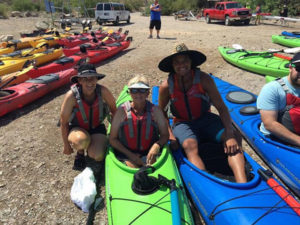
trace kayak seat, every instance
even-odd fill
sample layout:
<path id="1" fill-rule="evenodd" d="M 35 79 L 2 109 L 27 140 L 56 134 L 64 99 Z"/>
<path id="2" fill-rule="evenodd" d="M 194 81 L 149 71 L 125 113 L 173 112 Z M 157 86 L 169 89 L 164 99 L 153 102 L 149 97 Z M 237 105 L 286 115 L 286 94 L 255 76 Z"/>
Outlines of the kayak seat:
<path id="1" fill-rule="evenodd" d="M 116 43 L 107 44 L 106 46 L 112 47 L 115 46 L 120 46 L 122 45 L 118 42 L 114 42 Z"/>
<path id="2" fill-rule="evenodd" d="M 34 79 L 29 79 L 31 80 L 26 81 L 26 83 L 32 83 L 43 84 L 47 84 L 57 80 L 59 80 L 59 75 L 55 74 L 46 74 L 48 75 L 44 75 Z"/>
<path id="3" fill-rule="evenodd" d="M 52 37 L 45 37 L 47 38 L 43 38 L 48 41 L 53 40 L 55 39 Z"/>
<path id="4" fill-rule="evenodd" d="M 86 37 L 81 37 L 83 38 L 79 38 L 79 40 L 86 41 L 88 41 L 90 39 Z"/>
<path id="5" fill-rule="evenodd" d="M 0 66 L 4 65 L 4 63 L 1 59 L 0 62 Z"/>
<path id="6" fill-rule="evenodd" d="M 75 40 L 75 38 L 71 37 L 66 37 L 66 39 L 70 41 Z"/>
<path id="7" fill-rule="evenodd" d="M 14 93 L 16 91 L 12 90 L 7 90 L 1 91 L 0 89 L 0 99 L 4 97 L 8 96 Z"/>
<path id="8" fill-rule="evenodd" d="M 52 49 L 48 49 L 45 51 L 41 53 L 48 54 L 53 53 L 55 51 Z"/>
<path id="9" fill-rule="evenodd" d="M 73 63 L 74 61 L 74 59 L 69 57 L 64 57 L 66 58 L 62 58 L 60 59 L 55 61 L 54 63 L 58 64 L 62 64 L 63 65 L 69 63 Z"/>
<path id="10" fill-rule="evenodd" d="M 256 101 L 256 97 L 253 95 L 247 92 L 239 91 L 231 91 L 226 95 L 226 99 L 230 102 L 240 104 L 247 104 L 254 103 Z"/>
<path id="11" fill-rule="evenodd" d="M 90 48 L 91 46 L 91 44 L 87 43 L 80 45 L 80 48 L 82 46 L 86 48 Z"/>
<path id="12" fill-rule="evenodd" d="M 3 57 L 8 56 L 6 57 L 11 57 L 22 56 L 22 52 L 20 50 L 18 51 L 17 51 L 10 53 L 6 55 L 3 55 Z"/>

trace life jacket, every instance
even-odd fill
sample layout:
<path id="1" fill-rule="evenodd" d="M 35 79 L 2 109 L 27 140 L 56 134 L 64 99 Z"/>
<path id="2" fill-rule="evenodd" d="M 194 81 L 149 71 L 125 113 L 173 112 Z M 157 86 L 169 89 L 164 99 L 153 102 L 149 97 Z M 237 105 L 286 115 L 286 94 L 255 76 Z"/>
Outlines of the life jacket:
<path id="1" fill-rule="evenodd" d="M 154 105 L 148 101 L 146 101 L 146 109 L 145 113 L 141 116 L 137 116 L 132 109 L 131 105 L 129 101 L 128 101 L 121 105 L 124 110 L 126 114 L 125 120 L 121 123 L 118 136 L 122 144 L 132 151 L 143 153 L 147 152 L 154 143 L 159 139 L 158 134 L 158 129 L 157 125 L 153 119 L 152 116 L 153 107 Z"/>
<path id="2" fill-rule="evenodd" d="M 278 121 L 279 122 L 292 132 L 297 134 L 300 135 L 300 97 L 298 97 L 292 94 L 288 87 L 283 80 L 284 79 L 277 79 L 277 81 L 282 87 L 286 94 L 286 104 L 285 108 L 281 111 L 279 112 Z"/>
<path id="3" fill-rule="evenodd" d="M 188 91 L 184 92 L 180 91 L 178 81 L 174 73 L 170 73 L 168 77 L 168 82 L 170 98 L 170 110 L 174 118 L 174 122 L 185 121 L 189 121 L 200 118 L 206 112 L 210 111 L 210 102 L 209 98 L 207 94 L 204 90 L 200 81 L 200 70 L 196 69 L 193 73 L 193 85 Z"/>
<path id="4" fill-rule="evenodd" d="M 72 114 L 69 120 L 69 123 L 73 126 L 78 126 L 85 129 L 85 130 L 89 130 L 97 127 L 101 124 L 108 114 L 108 105 L 103 102 L 101 94 L 101 86 L 97 84 L 95 92 L 96 92 L 96 97 L 92 105 L 89 104 L 82 99 L 81 95 L 82 91 L 81 88 L 82 87 L 77 84 L 71 86 L 71 89 L 73 94 L 76 99 L 77 103 L 74 108 L 72 112 Z"/>

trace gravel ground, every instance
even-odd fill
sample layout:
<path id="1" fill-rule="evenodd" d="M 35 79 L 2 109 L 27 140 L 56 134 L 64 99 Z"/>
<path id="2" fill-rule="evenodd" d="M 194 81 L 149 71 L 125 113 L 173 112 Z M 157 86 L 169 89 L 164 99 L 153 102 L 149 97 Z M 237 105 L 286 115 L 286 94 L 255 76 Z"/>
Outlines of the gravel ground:
<path id="1" fill-rule="evenodd" d="M 74 155 L 68 156 L 62 154 L 63 147 L 59 129 L 56 125 L 59 117 L 60 108 L 63 98 L 69 87 L 64 87 L 25 107 L 0 118 L 0 224 L 86 224 L 87 214 L 77 209 L 70 199 L 70 191 L 74 177 L 79 173 L 72 170 Z M 271 48 L 283 48 L 271 42 L 271 34 L 279 34 L 284 30 L 290 31 L 299 30 L 299 24 L 291 23 L 284 27 L 269 21 L 259 26 L 252 25 L 246 26 L 237 25 L 228 27 L 221 23 L 206 24 L 204 20 L 192 21 L 177 21 L 172 17 L 162 17 L 162 24 L 161 39 L 147 39 L 148 34 L 149 18 L 141 16 L 140 13 L 132 13 L 132 24 L 119 24 L 125 30 L 129 29 L 129 35 L 133 37 L 133 41 L 128 50 L 98 65 L 97 71 L 108 75 L 100 82 L 110 88 L 116 98 L 123 87 L 135 74 L 144 74 L 149 78 L 151 85 L 157 85 L 168 76 L 157 68 L 159 61 L 170 53 L 176 43 L 183 42 L 191 49 L 199 50 L 207 56 L 207 61 L 200 67 L 204 71 L 209 72 L 223 79 L 257 94 L 264 84 L 264 77 L 259 75 L 244 71 L 225 62 L 218 52 L 217 46 L 230 46 L 237 43 L 250 50 L 265 50 Z M 7 20 L 0 20 L 0 34 L 13 34 L 17 39 L 20 31 L 34 29 L 34 24 L 43 18 L 11 18 Z M 104 206 L 96 215 L 95 224 L 106 224 L 106 210 Z M 258 162 L 262 163 L 245 142 L 244 147 Z M 102 195 L 104 198 L 104 182 L 102 182 Z M 109 26 L 109 28 L 117 29 L 117 27 Z"/>

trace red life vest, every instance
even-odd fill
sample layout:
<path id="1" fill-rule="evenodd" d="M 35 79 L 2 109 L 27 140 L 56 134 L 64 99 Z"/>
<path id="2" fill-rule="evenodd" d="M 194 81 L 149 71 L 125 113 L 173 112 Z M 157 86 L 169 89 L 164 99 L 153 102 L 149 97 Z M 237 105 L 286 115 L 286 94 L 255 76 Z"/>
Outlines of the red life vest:
<path id="1" fill-rule="evenodd" d="M 157 125 L 153 119 L 152 116 L 153 107 L 154 105 L 148 101 L 146 101 L 146 109 L 145 113 L 141 116 L 137 116 L 132 109 L 129 100 L 120 106 L 124 109 L 126 115 L 125 120 L 121 123 L 119 131 L 119 139 L 124 146 L 132 151 L 134 151 L 142 153 L 146 153 L 150 148 L 158 139 L 158 129 Z"/>
<path id="2" fill-rule="evenodd" d="M 282 124 L 288 129 L 292 132 L 297 134 L 300 135 L 300 97 L 293 95 L 290 91 L 288 87 L 283 80 L 284 79 L 278 79 L 277 81 L 283 88 L 286 94 L 286 106 L 279 114 L 278 121 Z"/>
<path id="3" fill-rule="evenodd" d="M 168 82 L 170 97 L 170 110 L 174 117 L 174 122 L 185 121 L 189 121 L 200 118 L 206 112 L 210 111 L 210 101 L 208 96 L 204 90 L 200 81 L 200 70 L 196 69 L 193 73 L 193 85 L 188 91 L 184 92 L 180 91 L 178 81 L 176 77 L 173 73 L 170 73 L 168 77 Z"/>
<path id="4" fill-rule="evenodd" d="M 89 130 L 98 127 L 103 121 L 106 117 L 108 113 L 108 109 L 107 105 L 103 102 L 101 95 L 101 86 L 97 84 L 95 92 L 96 92 L 96 98 L 91 106 L 90 104 L 89 104 L 82 99 L 81 95 L 82 91 L 81 88 L 82 87 L 77 84 L 71 86 L 71 89 L 75 98 L 76 98 L 77 103 L 74 108 L 71 117 L 69 121 L 72 126 L 78 126 L 85 129 L 85 130 Z"/>

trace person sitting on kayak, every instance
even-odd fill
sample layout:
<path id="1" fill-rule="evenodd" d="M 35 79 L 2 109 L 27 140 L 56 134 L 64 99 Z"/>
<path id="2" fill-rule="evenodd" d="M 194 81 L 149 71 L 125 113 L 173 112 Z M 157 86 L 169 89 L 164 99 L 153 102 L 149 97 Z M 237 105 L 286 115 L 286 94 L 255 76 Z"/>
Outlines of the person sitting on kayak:
<path id="1" fill-rule="evenodd" d="M 101 163 L 104 159 L 105 151 L 107 144 L 106 129 L 103 123 L 104 119 L 110 114 L 112 115 L 116 112 L 115 99 L 109 90 L 104 86 L 96 83 L 97 81 L 105 77 L 105 75 L 97 73 L 94 65 L 88 64 L 84 64 L 79 67 L 77 75 L 72 77 L 71 80 L 74 84 L 65 96 L 62 104 L 60 121 L 61 123 L 61 130 L 64 147 L 63 153 L 69 155 L 75 150 L 78 152 L 75 158 L 73 169 L 78 170 L 82 170 L 87 166 L 91 167 L 95 175 L 101 171 L 102 163 Z M 87 151 L 87 157 L 85 158 L 85 151 Z"/>
<path id="2" fill-rule="evenodd" d="M 152 165 L 156 160 L 161 148 L 165 145 L 169 138 L 168 127 L 162 111 L 159 107 L 154 105 L 147 100 L 150 88 L 147 79 L 143 76 L 137 75 L 129 81 L 128 88 L 132 101 L 126 102 L 119 107 L 112 122 L 109 140 L 111 145 L 116 149 L 115 153 L 117 157 L 125 162 L 127 166 L 135 168 L 147 165 Z M 146 158 L 146 162 L 142 161 Z"/>
<path id="3" fill-rule="evenodd" d="M 245 163 L 241 145 L 241 137 L 238 132 L 233 129 L 229 113 L 219 93 L 213 80 L 208 74 L 203 72 L 197 67 L 206 61 L 206 56 L 200 52 L 188 49 L 184 43 L 176 45 L 174 53 L 160 61 L 159 65 L 159 69 L 169 73 L 168 79 L 163 82 L 160 86 L 159 93 L 159 106 L 164 110 L 170 102 L 170 109 L 173 116 L 173 122 L 172 129 L 169 129 L 170 135 L 170 144 L 172 149 L 179 148 L 177 139 L 187 155 L 188 160 L 201 170 L 205 170 L 206 168 L 198 153 L 198 145 L 201 139 L 205 139 L 214 142 L 224 142 L 224 152 L 228 155 L 228 161 L 234 175 L 236 182 L 243 183 L 247 181 L 245 171 Z M 210 107 L 211 103 L 215 106 L 220 116 L 210 112 Z"/>
<path id="4" fill-rule="evenodd" d="M 260 127 L 260 131 L 267 136 L 274 136 L 285 142 L 298 146 L 300 146 L 300 53 L 296 53 L 291 60 L 289 66 L 289 75 L 283 78 L 278 79 L 267 84 L 263 87 L 257 99 L 257 107 L 260 111 L 262 123 Z"/>

